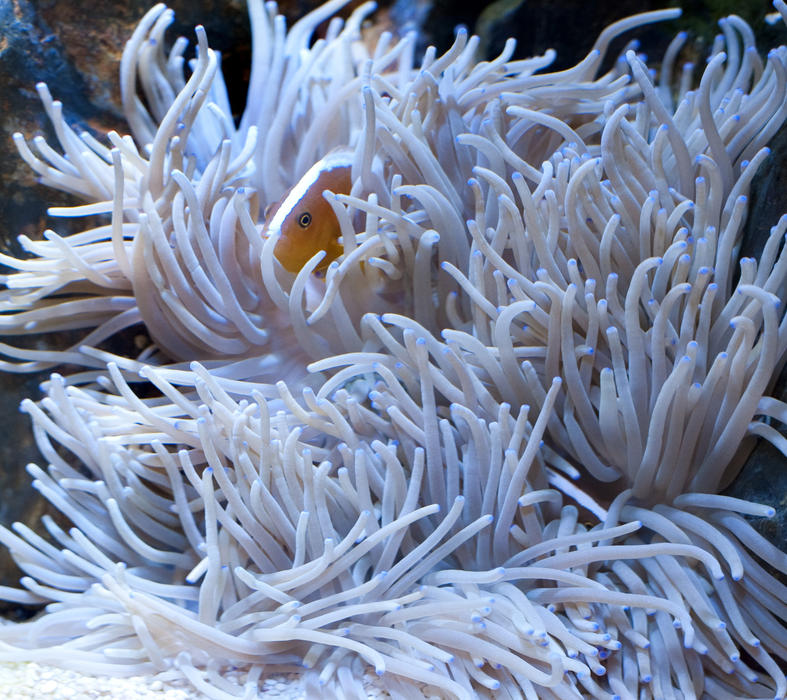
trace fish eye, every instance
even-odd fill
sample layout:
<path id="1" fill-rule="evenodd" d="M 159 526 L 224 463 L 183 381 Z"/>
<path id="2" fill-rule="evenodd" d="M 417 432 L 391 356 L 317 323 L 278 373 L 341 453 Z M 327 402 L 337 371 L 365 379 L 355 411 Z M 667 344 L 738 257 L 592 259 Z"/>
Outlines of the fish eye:
<path id="1" fill-rule="evenodd" d="M 311 224 L 312 218 L 311 214 L 308 212 L 304 212 L 299 216 L 298 221 L 299 226 L 303 228 L 307 228 Z"/>

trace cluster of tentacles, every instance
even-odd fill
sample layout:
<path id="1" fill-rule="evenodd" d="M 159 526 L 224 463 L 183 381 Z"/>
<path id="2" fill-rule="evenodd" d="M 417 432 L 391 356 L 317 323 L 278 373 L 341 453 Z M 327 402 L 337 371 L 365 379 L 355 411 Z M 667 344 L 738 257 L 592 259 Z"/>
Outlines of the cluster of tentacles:
<path id="1" fill-rule="evenodd" d="M 185 675 L 207 698 L 256 697 L 263 677 L 297 672 L 314 697 L 363 697 L 370 682 L 398 697 L 515 698 L 786 698 L 787 645 L 787 555 L 756 533 L 745 516 L 773 516 L 773 508 L 718 495 L 736 474 L 751 437 L 762 436 L 785 450 L 773 422 L 787 422 L 787 405 L 767 396 L 787 351 L 785 217 L 774 227 L 759 259 L 738 259 L 751 179 L 768 157 L 767 143 L 787 118 L 787 48 L 759 56 L 749 26 L 729 16 L 696 85 L 691 64 L 679 67 L 683 33 L 669 46 L 657 77 L 629 47 L 607 73 L 598 73 L 610 40 L 637 25 L 677 17 L 675 10 L 641 14 L 608 27 L 585 59 L 568 71 L 546 72 L 553 55 L 512 61 L 513 41 L 495 61 L 476 62 L 477 40 L 461 31 L 444 56 L 431 50 L 416 64 L 413 35 L 364 43 L 360 27 L 373 8 L 364 6 L 314 40 L 314 29 L 345 3 L 332 0 L 287 30 L 273 3 L 249 0 L 254 56 L 247 102 L 240 124 L 234 124 L 217 56 L 198 27 L 196 57 L 186 67 L 184 39 L 165 50 L 170 11 L 158 5 L 146 15 L 126 47 L 119 76 L 131 137 L 110 132 L 104 141 L 71 129 L 45 86 L 38 87 L 61 147 L 16 136 L 20 152 L 46 185 L 77 194 L 87 203 L 49 212 L 56 216 L 99 215 L 104 223 L 74 235 L 22 241 L 29 258 L 0 257 L 14 271 L 3 278 L 0 331 L 11 336 L 84 329 L 83 341 L 69 349 L 33 350 L 2 344 L 6 371 L 38 370 L 67 362 L 85 369 L 70 376 L 51 375 L 41 402 L 25 401 L 47 469 L 29 465 L 34 486 L 73 526 L 44 517 L 45 537 L 18 523 L 0 536 L 24 573 L 20 589 L 0 588 L 3 599 L 48 605 L 32 622 L 0 626 L 0 660 L 31 659 L 95 673 Z M 295 275 L 281 267 L 263 230 L 264 213 L 316 160 L 337 147 L 353 149 L 351 193 L 324 193 L 340 225 L 343 254 L 321 274 L 319 252 Z M 109 354 L 102 341 L 141 323 L 152 343 L 141 355 Z M 243 685 L 225 671 L 245 668 Z"/>

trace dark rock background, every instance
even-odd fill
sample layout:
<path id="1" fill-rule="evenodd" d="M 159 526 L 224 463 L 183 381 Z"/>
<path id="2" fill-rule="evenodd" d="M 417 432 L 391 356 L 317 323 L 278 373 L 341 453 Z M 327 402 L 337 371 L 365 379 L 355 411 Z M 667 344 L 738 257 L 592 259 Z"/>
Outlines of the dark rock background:
<path id="1" fill-rule="evenodd" d="M 18 252 L 17 235 L 39 236 L 48 226 L 63 234 L 70 231 L 68 219 L 51 219 L 46 216 L 46 206 L 73 203 L 68 196 L 37 185 L 34 175 L 20 159 L 10 138 L 17 130 L 29 137 L 40 132 L 56 144 L 35 90 L 36 82 L 47 82 L 55 98 L 63 102 L 68 122 L 100 134 L 111 128 L 126 133 L 119 102 L 117 70 L 124 43 L 153 0 L 111 0 L 83 5 L 45 0 L 0 0 L 0 163 L 0 250 Z M 374 21 L 392 28 L 419 28 L 426 42 L 446 49 L 453 39 L 454 27 L 461 23 L 481 35 L 488 56 L 498 53 L 508 35 L 518 37 L 518 56 L 535 55 L 550 47 L 558 49 L 557 67 L 568 67 L 584 56 L 601 30 L 612 21 L 637 12 L 663 7 L 666 3 L 650 0 L 618 0 L 614 3 L 577 0 L 501 0 L 492 3 L 444 0 L 385 0 Z M 30 487 L 24 464 L 38 460 L 27 417 L 17 412 L 21 398 L 39 396 L 38 385 L 46 376 L 0 374 L 0 522 L 6 526 L 18 519 L 34 527 L 47 506 Z M 212 47 L 221 51 L 225 76 L 237 110 L 241 111 L 250 61 L 249 29 L 243 0 L 176 0 L 168 4 L 176 11 L 176 22 L 169 35 L 193 37 L 192 26 L 204 23 Z M 647 27 L 634 32 L 651 57 L 658 58 L 676 31 L 687 28 L 698 45 L 697 56 L 702 56 L 717 30 L 714 19 L 736 11 L 754 27 L 761 50 L 786 42 L 787 32 L 782 26 L 768 27 L 761 21 L 771 6 L 762 0 L 688 0 L 680 20 Z M 784 549 L 787 536 L 787 472 L 783 456 L 765 444 L 758 447 L 729 493 L 776 506 L 778 516 L 764 524 L 763 532 Z M 769 166 L 758 179 L 749 222 L 751 250 L 787 208 L 786 163 L 787 131 L 776 142 Z M 0 553 L 0 584 L 15 586 L 19 573 L 3 549 Z M 316 3 L 306 0 L 279 3 L 283 12 L 291 19 L 299 17 Z M 631 37 L 627 36 L 613 45 L 613 56 Z M 776 395 L 786 396 L 782 385 Z"/>

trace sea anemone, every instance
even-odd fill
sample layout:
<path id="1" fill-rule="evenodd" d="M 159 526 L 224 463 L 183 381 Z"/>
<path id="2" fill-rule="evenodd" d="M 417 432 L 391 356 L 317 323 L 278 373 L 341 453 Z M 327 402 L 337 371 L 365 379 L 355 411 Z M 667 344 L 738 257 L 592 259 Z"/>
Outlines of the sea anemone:
<path id="1" fill-rule="evenodd" d="M 565 72 L 545 72 L 554 55 L 513 61 L 513 40 L 494 61 L 476 62 L 477 39 L 460 30 L 444 56 L 430 48 L 416 66 L 416 37 L 384 35 L 370 48 L 359 38 L 368 3 L 313 41 L 314 28 L 346 3 L 331 0 L 287 30 L 274 4 L 250 0 L 253 58 L 246 109 L 235 127 L 216 55 L 198 27 L 196 56 L 186 70 L 183 40 L 163 50 L 172 13 L 160 4 L 145 15 L 124 51 L 119 79 L 131 137 L 109 132 L 106 144 L 70 129 L 45 85 L 38 87 L 62 151 L 15 136 L 20 152 L 45 184 L 78 194 L 88 203 L 50 213 L 63 216 L 101 215 L 106 223 L 78 234 L 21 240 L 31 258 L 0 257 L 8 267 L 0 327 L 8 335 L 80 329 L 86 335 L 71 349 L 44 351 L 2 345 L 8 371 L 30 371 L 68 362 L 85 370 L 49 379 L 43 400 L 23 402 L 48 469 L 28 466 L 35 487 L 73 526 L 45 517 L 46 538 L 18 523 L 0 536 L 24 574 L 21 589 L 0 588 L 7 601 L 49 604 L 33 621 L 0 627 L 0 660 L 33 660 L 100 674 L 183 676 L 209 698 L 256 697 L 267 675 L 296 671 L 316 697 L 359 697 L 370 673 L 393 697 L 632 698 L 786 698 L 787 589 L 775 576 L 787 573 L 787 555 L 758 535 L 744 516 L 773 516 L 772 508 L 718 494 L 736 474 L 754 435 L 785 446 L 772 421 L 787 422 L 787 406 L 768 395 L 787 351 L 785 217 L 773 229 L 759 259 L 738 259 L 752 178 L 768 157 L 767 143 L 787 116 L 787 48 L 773 49 L 763 63 L 743 20 L 727 18 L 696 89 L 689 68 L 675 70 L 684 35 L 670 44 L 656 80 L 632 48 L 599 75 L 610 40 L 633 27 L 678 16 L 674 9 L 637 15 L 606 28 L 586 58 Z M 127 357 L 98 347 L 105 339 L 141 322 L 153 343 L 140 355 Z M 310 208 L 299 227 L 330 223 L 328 238 L 303 238 L 282 223 L 308 193 Z M 317 175 L 330 163 L 349 172 L 346 185 L 324 188 Z"/>

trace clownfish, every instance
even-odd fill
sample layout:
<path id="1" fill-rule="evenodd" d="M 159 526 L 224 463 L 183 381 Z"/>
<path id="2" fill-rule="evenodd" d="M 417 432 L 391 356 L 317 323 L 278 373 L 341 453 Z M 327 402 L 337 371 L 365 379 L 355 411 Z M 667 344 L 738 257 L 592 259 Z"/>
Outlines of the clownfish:
<path id="1" fill-rule="evenodd" d="M 264 236 L 278 235 L 273 254 L 287 271 L 297 274 L 310 258 L 323 249 L 327 253 L 315 270 L 323 273 L 329 264 L 343 253 L 343 247 L 338 240 L 341 234 L 339 222 L 332 208 L 323 196 L 325 190 L 348 195 L 352 186 L 351 173 L 352 153 L 344 150 L 330 152 L 310 168 L 279 202 L 266 211 L 266 221 L 263 231 Z"/>

